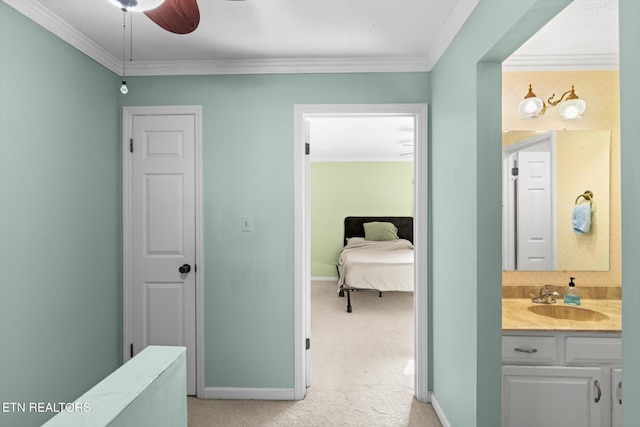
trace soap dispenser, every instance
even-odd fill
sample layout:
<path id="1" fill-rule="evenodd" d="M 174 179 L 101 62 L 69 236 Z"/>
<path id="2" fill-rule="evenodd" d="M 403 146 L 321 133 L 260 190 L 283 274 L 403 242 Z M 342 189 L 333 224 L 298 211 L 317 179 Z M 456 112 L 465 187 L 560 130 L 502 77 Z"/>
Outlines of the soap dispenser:
<path id="1" fill-rule="evenodd" d="M 564 303 L 569 305 L 580 306 L 580 296 L 578 292 L 575 287 L 574 277 L 570 277 L 570 281 L 565 291 L 564 296 Z"/>

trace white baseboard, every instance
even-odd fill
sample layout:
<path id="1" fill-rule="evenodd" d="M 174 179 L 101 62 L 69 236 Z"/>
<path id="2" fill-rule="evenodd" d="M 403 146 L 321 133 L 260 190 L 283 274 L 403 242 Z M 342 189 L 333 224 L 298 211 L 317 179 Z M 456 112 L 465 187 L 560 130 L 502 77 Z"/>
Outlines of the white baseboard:
<path id="1" fill-rule="evenodd" d="M 311 277 L 311 281 L 324 281 L 337 282 L 339 278 L 335 277 Z"/>
<path id="2" fill-rule="evenodd" d="M 204 399 L 225 399 L 248 400 L 295 400 L 293 388 L 246 388 L 224 387 L 206 387 L 203 396 Z"/>
<path id="3" fill-rule="evenodd" d="M 442 427 L 451 427 L 451 425 L 448 420 L 437 400 L 433 392 L 429 392 L 430 394 L 430 399 L 432 406 L 434 409 L 439 420 L 442 425 Z"/>

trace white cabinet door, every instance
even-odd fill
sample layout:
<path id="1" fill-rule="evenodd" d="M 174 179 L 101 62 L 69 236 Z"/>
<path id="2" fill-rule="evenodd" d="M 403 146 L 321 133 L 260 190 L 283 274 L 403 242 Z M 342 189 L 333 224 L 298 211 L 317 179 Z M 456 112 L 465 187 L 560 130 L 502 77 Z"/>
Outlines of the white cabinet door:
<path id="1" fill-rule="evenodd" d="M 611 369 L 612 383 L 611 392 L 612 398 L 612 427 L 622 427 L 622 369 Z"/>
<path id="2" fill-rule="evenodd" d="M 600 386 L 602 381 L 602 368 L 580 367 L 542 366 L 508 366 L 503 366 L 503 394 L 502 427 L 602 427 L 602 394 Z"/>

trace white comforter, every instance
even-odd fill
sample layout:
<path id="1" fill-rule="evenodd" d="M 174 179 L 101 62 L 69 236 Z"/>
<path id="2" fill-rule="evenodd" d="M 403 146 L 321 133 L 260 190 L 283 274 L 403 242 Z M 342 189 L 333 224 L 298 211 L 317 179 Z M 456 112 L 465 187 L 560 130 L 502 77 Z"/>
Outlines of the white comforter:
<path id="1" fill-rule="evenodd" d="M 355 237 L 349 239 L 346 246 L 342 250 L 339 256 L 339 286 L 366 289 L 374 289 L 382 291 L 414 291 L 414 251 L 412 243 L 403 239 L 388 241 L 369 241 L 362 238 Z"/>

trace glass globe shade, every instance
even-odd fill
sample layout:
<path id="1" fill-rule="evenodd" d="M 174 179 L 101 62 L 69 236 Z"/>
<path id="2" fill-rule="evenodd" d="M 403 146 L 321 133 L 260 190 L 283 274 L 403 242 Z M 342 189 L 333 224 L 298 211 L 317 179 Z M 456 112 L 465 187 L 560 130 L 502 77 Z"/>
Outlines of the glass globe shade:
<path id="1" fill-rule="evenodd" d="M 544 105 L 542 99 L 535 97 L 529 97 L 520 102 L 519 107 L 519 112 L 522 119 L 530 119 L 539 117 Z"/>
<path id="2" fill-rule="evenodd" d="M 586 104 L 583 100 L 579 99 L 571 99 L 563 102 L 558 106 L 559 113 L 564 120 L 577 120 L 582 118 L 581 115 L 586 110 Z"/>
<path id="3" fill-rule="evenodd" d="M 113 4 L 117 6 L 122 9 L 126 9 L 127 11 L 138 12 L 142 12 L 148 10 L 153 9 L 161 5 L 165 0 L 108 0 Z"/>

